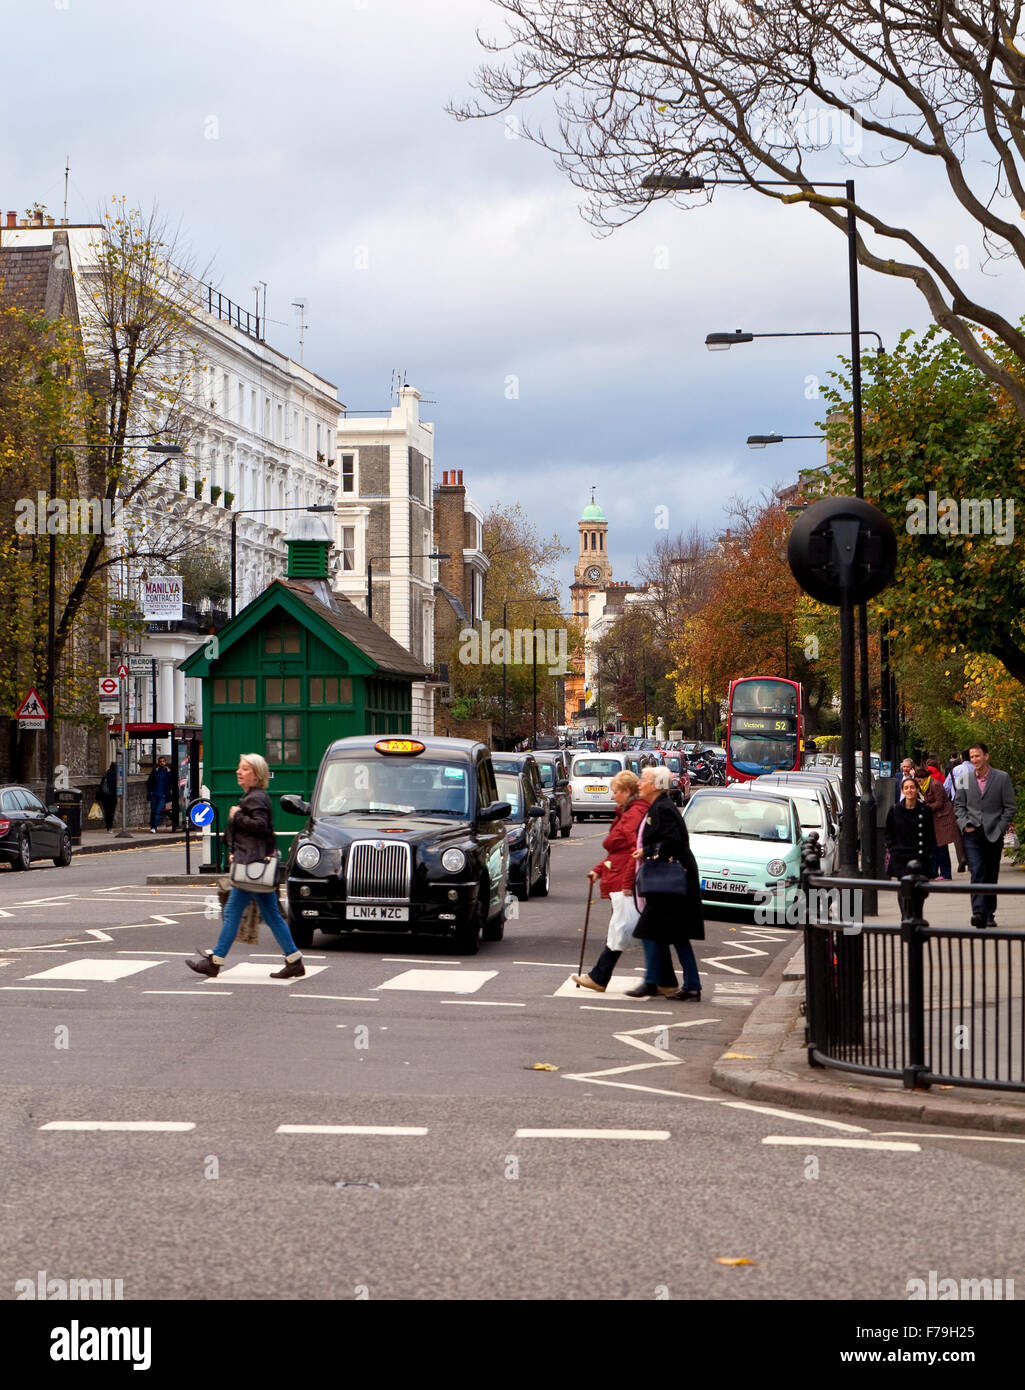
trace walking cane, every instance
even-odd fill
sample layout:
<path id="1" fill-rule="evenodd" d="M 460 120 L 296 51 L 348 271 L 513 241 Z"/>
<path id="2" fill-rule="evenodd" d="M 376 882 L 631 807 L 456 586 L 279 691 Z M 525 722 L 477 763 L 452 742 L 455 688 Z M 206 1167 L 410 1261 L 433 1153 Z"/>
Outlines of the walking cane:
<path id="1" fill-rule="evenodd" d="M 584 956 L 585 954 L 589 917 L 593 892 L 594 880 L 589 880 L 589 893 L 586 911 L 583 936 L 578 974 L 583 973 Z M 580 988 L 579 983 L 576 988 Z"/>

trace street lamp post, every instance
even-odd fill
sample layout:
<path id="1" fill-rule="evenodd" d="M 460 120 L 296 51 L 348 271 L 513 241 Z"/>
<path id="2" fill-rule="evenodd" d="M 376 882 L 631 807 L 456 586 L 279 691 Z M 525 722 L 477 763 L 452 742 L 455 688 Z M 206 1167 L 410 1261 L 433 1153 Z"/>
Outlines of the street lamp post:
<path id="1" fill-rule="evenodd" d="M 390 560 L 396 558 L 411 560 L 449 560 L 451 554 L 433 551 L 426 554 L 407 555 L 404 551 L 390 555 L 378 555 L 369 557 L 367 565 L 367 615 L 372 621 L 373 615 L 372 567 L 375 560 Z"/>
<path id="2" fill-rule="evenodd" d="M 55 737 L 56 625 L 56 532 L 48 526 L 48 605 L 46 697 L 47 712 L 46 727 L 46 800 L 48 805 L 54 801 Z M 57 442 L 51 449 L 50 462 L 49 499 L 54 500 L 58 487 L 58 451 L 93 450 L 110 446 L 119 442 L 108 438 L 80 443 Z M 145 446 L 128 445 L 143 448 L 145 452 L 153 454 L 160 453 L 168 457 L 184 455 L 186 451 L 181 445 L 150 444 Z M 141 438 L 153 438 L 151 434 L 125 436 L 125 441 Z"/>
<path id="3" fill-rule="evenodd" d="M 231 618 L 236 617 L 236 569 L 237 547 L 237 524 L 238 516 L 303 511 L 313 513 L 327 513 L 335 511 L 334 504 L 316 504 L 307 506 L 303 505 L 271 508 L 244 508 L 232 511 L 230 534 L 231 607 Z"/>
<path id="4" fill-rule="evenodd" d="M 502 625 L 503 643 L 502 713 L 502 736 L 503 746 L 507 741 L 507 689 L 508 643 L 507 610 L 510 605 L 518 603 L 541 603 L 558 602 L 558 595 L 549 595 L 545 596 L 525 596 L 503 600 L 503 621 Z M 536 661 L 533 660 L 535 685 L 534 722 L 534 733 L 536 741 Z M 532 657 L 536 656 L 536 652 L 532 650 Z"/>

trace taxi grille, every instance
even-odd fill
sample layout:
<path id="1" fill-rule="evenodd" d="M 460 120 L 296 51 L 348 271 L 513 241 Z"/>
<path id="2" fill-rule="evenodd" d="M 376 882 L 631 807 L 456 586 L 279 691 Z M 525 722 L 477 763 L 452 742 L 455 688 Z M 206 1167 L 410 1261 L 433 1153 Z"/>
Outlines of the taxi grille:
<path id="1" fill-rule="evenodd" d="M 360 900 L 376 902 L 409 902 L 411 894 L 411 848 L 407 842 L 394 842 L 379 844 L 373 841 L 357 841 L 350 846 L 347 868 L 347 897 L 349 901 Z"/>

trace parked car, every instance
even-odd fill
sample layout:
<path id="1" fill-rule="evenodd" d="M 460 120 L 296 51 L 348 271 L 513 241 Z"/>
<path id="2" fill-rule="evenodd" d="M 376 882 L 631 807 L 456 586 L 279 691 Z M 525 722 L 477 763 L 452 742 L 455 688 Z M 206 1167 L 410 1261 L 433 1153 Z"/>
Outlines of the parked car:
<path id="1" fill-rule="evenodd" d="M 550 846 L 546 832 L 545 807 L 530 800 L 531 792 L 529 782 L 523 774 L 500 772 L 496 774 L 499 798 L 508 802 L 511 808 L 506 829 L 509 848 L 509 889 L 522 901 L 527 901 L 533 893 L 539 896 L 548 896 L 550 880 Z"/>
<path id="2" fill-rule="evenodd" d="M 818 836 L 822 875 L 831 875 L 836 871 L 839 847 L 839 820 L 835 815 L 827 789 L 820 786 L 781 782 L 777 774 L 766 774 L 740 785 L 757 790 L 784 790 L 794 803 L 804 838 L 814 831 Z"/>
<path id="3" fill-rule="evenodd" d="M 690 796 L 691 785 L 688 760 L 680 752 L 669 752 L 663 756 L 663 764 L 668 767 L 671 775 L 670 792 L 671 797 L 675 804 L 682 806 Z"/>
<path id="4" fill-rule="evenodd" d="M 72 862 L 72 848 L 70 831 L 64 822 L 47 808 L 31 790 L 19 785 L 0 786 L 0 860 L 8 863 L 13 870 L 27 871 L 34 860 L 51 859 L 55 865 L 66 867 Z"/>
<path id="5" fill-rule="evenodd" d="M 536 751 L 534 756 L 537 763 L 542 783 L 550 802 L 549 834 L 552 839 L 561 834 L 564 839 L 570 836 L 573 822 L 568 760 L 563 752 Z"/>
<path id="6" fill-rule="evenodd" d="M 571 808 L 574 820 L 590 819 L 596 815 L 613 816 L 617 808 L 611 792 L 611 779 L 619 772 L 625 770 L 633 771 L 638 777 L 646 761 L 642 762 L 642 756 L 635 751 L 577 754 L 570 765 Z"/>
<path id="7" fill-rule="evenodd" d="M 310 801 L 288 793 L 279 798 L 282 810 L 308 819 L 294 840 L 284 872 L 288 919 L 298 948 L 311 946 L 315 928 L 334 934 L 359 930 L 434 934 L 449 938 L 460 954 L 476 954 L 479 940 L 502 939 L 508 886 L 509 851 L 506 825 L 511 807 L 499 797 L 489 749 L 476 741 L 438 737 L 419 739 L 365 735 L 336 740 L 325 752 Z"/>
<path id="8" fill-rule="evenodd" d="M 492 762 L 496 773 L 505 772 L 521 773 L 526 777 L 531 797 L 531 804 L 540 804 L 544 810 L 544 823 L 546 834 L 556 811 L 552 797 L 545 788 L 540 769 L 535 754 L 531 752 L 517 753 L 495 752 L 492 756 Z"/>
<path id="9" fill-rule="evenodd" d="M 784 922 L 787 909 L 799 895 L 802 833 L 798 815 L 790 796 L 779 793 L 732 787 L 696 789 L 683 813 L 691 849 L 698 864 L 702 904 L 708 907 L 762 908 L 771 913 L 773 922 Z"/>

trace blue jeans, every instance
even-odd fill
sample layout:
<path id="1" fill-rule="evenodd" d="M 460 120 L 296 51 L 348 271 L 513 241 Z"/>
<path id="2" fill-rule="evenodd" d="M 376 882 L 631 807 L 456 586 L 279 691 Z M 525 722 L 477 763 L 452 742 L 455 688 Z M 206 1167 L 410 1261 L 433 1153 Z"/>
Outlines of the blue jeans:
<path id="1" fill-rule="evenodd" d="M 665 987 L 676 986 L 677 982 L 668 945 L 643 939 L 645 958 L 645 983 Z M 701 987 L 700 977 L 694 952 L 690 940 L 675 944 L 683 976 L 682 989 L 699 991 Z"/>
<path id="2" fill-rule="evenodd" d="M 165 806 L 168 798 L 166 794 L 162 793 L 152 793 L 149 798 L 150 804 L 150 827 L 154 830 L 158 828 L 163 815 Z"/>
<path id="3" fill-rule="evenodd" d="M 219 959 L 224 959 L 235 940 L 244 910 L 251 900 L 255 900 L 264 921 L 270 928 L 279 947 L 286 956 L 296 954 L 297 950 L 287 923 L 281 913 L 276 892 L 252 893 L 234 886 L 224 907 L 222 929 L 213 953 Z"/>

